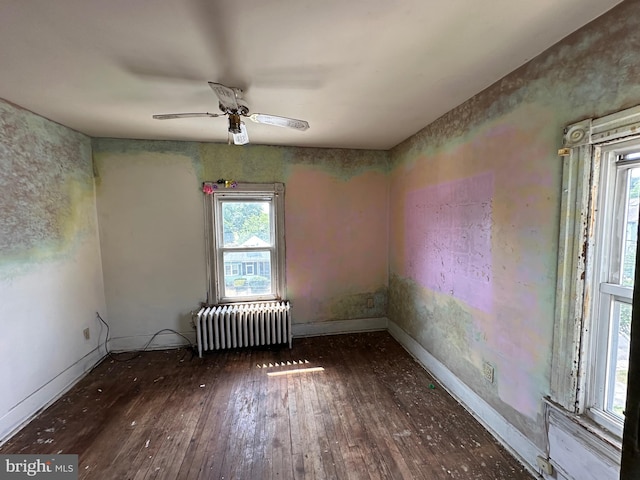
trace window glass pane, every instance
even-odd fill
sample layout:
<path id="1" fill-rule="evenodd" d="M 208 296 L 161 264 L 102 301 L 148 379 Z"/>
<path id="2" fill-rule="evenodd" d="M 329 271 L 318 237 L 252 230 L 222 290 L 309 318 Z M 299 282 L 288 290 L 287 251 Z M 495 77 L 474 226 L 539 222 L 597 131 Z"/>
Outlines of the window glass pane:
<path id="1" fill-rule="evenodd" d="M 270 211 L 270 201 L 224 201 L 221 203 L 223 223 L 223 234 L 222 243 L 223 247 L 264 247 L 272 245 Z"/>
<path id="2" fill-rule="evenodd" d="M 270 271 L 271 271 L 271 255 L 270 251 L 247 251 L 243 252 L 223 252 L 224 272 L 224 285 L 225 297 L 238 297 L 271 294 L 272 290 Z M 228 273 L 227 265 L 232 265 L 233 274 Z M 263 268 L 256 273 L 256 265 L 261 265 Z"/>
<path id="3" fill-rule="evenodd" d="M 623 413 L 626 401 L 627 379 L 629 360 L 629 348 L 632 305 L 614 300 L 613 304 L 609 344 L 609 362 L 607 388 L 607 410 L 611 413 L 623 419 L 624 417 Z"/>
<path id="4" fill-rule="evenodd" d="M 640 167 L 635 167 L 628 170 L 627 186 L 628 184 L 625 200 L 625 212 L 622 253 L 622 272 L 621 285 L 632 287 L 634 283 L 635 257 L 636 253 L 638 220 L 640 193 Z"/>

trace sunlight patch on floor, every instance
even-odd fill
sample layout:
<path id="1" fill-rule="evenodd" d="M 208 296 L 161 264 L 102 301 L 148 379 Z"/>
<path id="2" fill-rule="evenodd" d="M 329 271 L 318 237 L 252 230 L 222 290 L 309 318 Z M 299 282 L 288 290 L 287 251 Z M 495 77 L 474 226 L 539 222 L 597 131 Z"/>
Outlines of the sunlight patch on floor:
<path id="1" fill-rule="evenodd" d="M 308 368 L 302 368 L 285 370 L 270 372 L 266 373 L 269 377 L 295 374 L 307 373 L 318 372 L 324 371 L 324 367 L 310 367 Z"/>

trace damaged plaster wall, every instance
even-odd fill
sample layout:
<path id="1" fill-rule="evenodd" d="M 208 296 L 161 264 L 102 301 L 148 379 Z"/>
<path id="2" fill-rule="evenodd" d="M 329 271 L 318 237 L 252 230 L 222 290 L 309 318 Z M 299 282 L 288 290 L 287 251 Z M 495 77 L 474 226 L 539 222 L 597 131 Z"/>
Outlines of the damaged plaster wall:
<path id="1" fill-rule="evenodd" d="M 557 244 L 560 207 L 561 162 L 557 155 L 565 125 L 584 118 L 602 116 L 640 103 L 640 85 L 637 81 L 640 67 L 640 2 L 626 2 L 569 37 L 391 150 L 389 317 L 471 389 L 542 450 L 545 442 L 542 398 L 549 393 L 556 280 Z M 485 361 L 495 368 L 494 383 L 486 382 L 481 373 Z"/>
<path id="2" fill-rule="evenodd" d="M 114 340 L 114 348 L 131 348 L 143 346 L 155 332 L 167 327 L 191 336 L 190 312 L 206 299 L 204 228 L 201 182 L 224 178 L 244 182 L 283 182 L 285 186 L 285 212 L 287 296 L 292 303 L 294 324 L 315 324 L 343 320 L 385 318 L 387 309 L 388 261 L 388 152 L 260 146 L 236 146 L 200 143 L 104 139 L 93 139 L 96 170 L 97 199 L 106 294 Z M 169 333 L 158 338 L 159 345 L 179 344 L 181 339 Z"/>
<path id="3" fill-rule="evenodd" d="M 90 138 L 15 106 L 0 100 L 0 253 L 0 321 L 2 328 L 0 339 L 0 440 L 6 436 L 94 365 L 104 353 L 98 350 L 100 328 L 95 312 L 106 313 L 98 236 Z M 90 339 L 85 339 L 82 332 L 89 327 Z"/>

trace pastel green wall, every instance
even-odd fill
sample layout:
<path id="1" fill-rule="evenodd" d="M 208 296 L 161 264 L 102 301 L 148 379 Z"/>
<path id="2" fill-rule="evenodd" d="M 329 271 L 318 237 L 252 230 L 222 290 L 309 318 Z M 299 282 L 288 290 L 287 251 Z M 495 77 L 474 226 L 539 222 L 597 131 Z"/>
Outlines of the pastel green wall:
<path id="1" fill-rule="evenodd" d="M 637 81 L 640 62 L 640 3 L 626 2 L 451 112 L 392 150 L 390 182 L 390 277 L 389 316 L 458 377 L 540 447 L 545 444 L 542 399 L 549 391 L 560 200 L 561 162 L 557 155 L 564 125 L 588 117 L 596 117 L 640 103 L 640 85 Z M 472 182 L 491 176 L 493 193 L 490 203 L 490 239 L 488 279 L 491 283 L 491 296 L 479 308 L 459 296 L 422 283 L 419 268 L 434 269 L 445 276 L 456 271 L 449 265 L 411 265 L 422 253 L 418 244 L 408 237 L 416 213 L 415 192 L 435 192 L 435 188 L 462 181 Z M 495 366 L 495 383 L 486 382 L 480 374 L 484 360 Z M 451 211 L 443 204 L 440 211 Z"/>
<path id="2" fill-rule="evenodd" d="M 97 198 L 107 302 L 116 345 L 125 348 L 143 344 L 149 336 L 162 328 L 170 328 L 190 334 L 189 313 L 205 300 L 205 253 L 201 181 L 223 178 L 244 182 L 283 182 L 285 186 L 285 212 L 287 296 L 292 301 L 294 324 L 385 317 L 387 304 L 388 257 L 388 152 L 253 146 L 242 147 L 214 144 L 104 139 L 93 139 L 97 185 Z M 374 308 L 367 308 L 367 298 L 374 298 Z"/>
<path id="3" fill-rule="evenodd" d="M 0 340 L 0 439 L 40 408 L 100 358 L 98 347 L 99 328 L 95 311 L 106 313 L 97 227 L 90 138 L 0 100 L 0 325 L 3 331 Z M 85 328 L 90 328 L 91 340 L 85 340 L 82 333 Z"/>

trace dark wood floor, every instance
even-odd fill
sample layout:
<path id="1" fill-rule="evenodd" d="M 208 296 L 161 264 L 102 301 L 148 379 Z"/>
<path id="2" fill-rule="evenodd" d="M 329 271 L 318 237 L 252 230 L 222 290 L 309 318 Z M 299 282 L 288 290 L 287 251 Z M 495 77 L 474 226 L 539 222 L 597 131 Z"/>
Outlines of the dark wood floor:
<path id="1" fill-rule="evenodd" d="M 80 478 L 93 479 L 389 479 L 529 479 L 533 478 L 385 332 L 295 339 L 293 349 L 242 350 L 208 354 L 201 360 L 185 350 L 145 353 L 129 361 L 106 360 L 74 388 L 0 448 L 0 453 L 78 453 Z M 272 373 L 321 367 L 322 371 L 292 372 L 278 376 Z"/>

